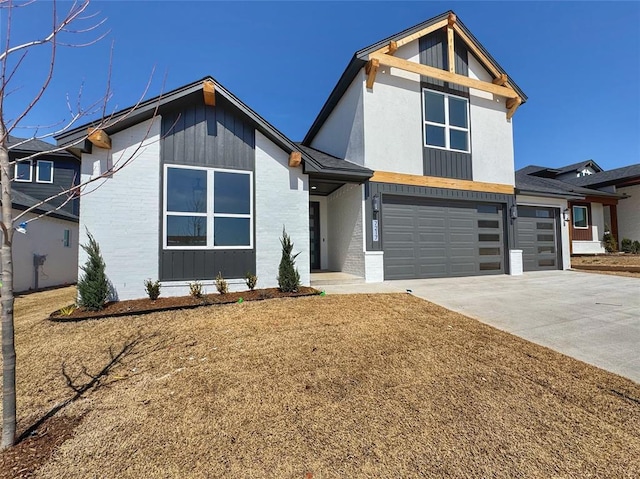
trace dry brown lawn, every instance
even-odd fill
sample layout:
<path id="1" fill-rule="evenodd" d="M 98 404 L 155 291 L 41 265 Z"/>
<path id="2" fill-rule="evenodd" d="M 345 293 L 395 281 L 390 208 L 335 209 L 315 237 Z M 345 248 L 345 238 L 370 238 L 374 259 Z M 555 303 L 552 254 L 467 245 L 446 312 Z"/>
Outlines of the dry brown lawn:
<path id="1" fill-rule="evenodd" d="M 571 266 L 578 269 L 580 266 L 595 267 L 612 268 L 612 270 L 582 270 L 580 271 L 600 274 L 604 274 L 640 278 L 640 272 L 637 271 L 640 266 L 640 255 L 624 254 L 604 254 L 600 255 L 580 256 L 573 256 L 571 259 Z M 615 269 L 623 269 L 626 267 L 631 267 L 636 271 L 621 271 Z"/>
<path id="2" fill-rule="evenodd" d="M 432 477 L 640 477 L 640 385 L 535 345 L 409 295 L 355 295 L 282 299 L 74 323 L 53 323 L 44 319 L 48 313 L 68 303 L 74 292 L 68 289 L 33 294 L 18 299 L 16 310 L 18 365 L 19 419 L 21 430 L 75 394 L 70 386 L 86 384 L 120 352 L 125 351 L 95 386 L 57 413 L 54 418 L 82 419 L 71 435 L 34 475 L 41 478 L 100 478 L 231 477 L 235 478 Z"/>

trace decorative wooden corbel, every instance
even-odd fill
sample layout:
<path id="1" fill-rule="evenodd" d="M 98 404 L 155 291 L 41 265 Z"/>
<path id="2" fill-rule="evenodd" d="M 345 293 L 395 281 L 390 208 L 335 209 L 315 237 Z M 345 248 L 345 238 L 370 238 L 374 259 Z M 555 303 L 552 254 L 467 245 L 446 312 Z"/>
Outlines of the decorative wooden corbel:
<path id="1" fill-rule="evenodd" d="M 378 59 L 374 58 L 374 59 L 369 60 L 367 64 L 365 69 L 367 76 L 366 86 L 368 89 L 372 89 L 375 81 L 375 79 L 380 63 Z"/>
<path id="2" fill-rule="evenodd" d="M 450 28 L 452 28 L 455 23 L 456 23 L 457 19 L 456 15 L 452 12 L 450 12 L 447 18 L 447 26 Z"/>
<path id="3" fill-rule="evenodd" d="M 210 106 L 215 106 L 215 86 L 213 81 L 209 80 L 205 80 L 203 83 L 203 87 L 204 101 L 205 105 Z"/>
<path id="4" fill-rule="evenodd" d="M 508 82 L 508 78 L 506 74 L 500 74 L 500 76 L 492 80 L 492 83 L 495 84 L 502 86 L 503 86 Z"/>
<path id="5" fill-rule="evenodd" d="M 111 139 L 105 131 L 101 129 L 96 129 L 88 128 L 88 136 L 87 138 L 94 146 L 105 149 L 111 149 L 112 145 L 111 143 Z"/>
<path id="6" fill-rule="evenodd" d="M 388 48 L 388 54 L 391 55 L 395 54 L 398 48 L 397 42 L 395 41 L 390 41 Z"/>
<path id="7" fill-rule="evenodd" d="M 295 151 L 290 154 L 288 163 L 289 167 L 296 167 L 300 165 L 301 163 L 301 153 L 296 151 Z"/>
<path id="8" fill-rule="evenodd" d="M 506 106 L 508 110 L 507 113 L 507 119 L 511 119 L 515 113 L 515 112 L 522 102 L 522 98 L 518 96 L 519 97 L 507 99 Z"/>

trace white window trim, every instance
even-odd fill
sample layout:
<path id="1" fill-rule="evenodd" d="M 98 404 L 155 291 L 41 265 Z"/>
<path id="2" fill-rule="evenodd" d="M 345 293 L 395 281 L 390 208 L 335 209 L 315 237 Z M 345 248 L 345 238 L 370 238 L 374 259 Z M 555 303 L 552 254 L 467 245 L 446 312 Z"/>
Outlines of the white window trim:
<path id="1" fill-rule="evenodd" d="M 14 180 L 17 182 L 32 182 L 33 178 L 33 164 L 32 160 L 28 160 L 24 161 L 16 161 L 15 165 L 14 166 Z M 18 176 L 18 165 L 22 164 L 26 164 L 28 163 L 29 165 L 29 178 L 27 179 L 20 179 Z"/>
<path id="2" fill-rule="evenodd" d="M 463 97 L 425 88 L 422 88 L 422 105 L 423 127 L 423 143 L 424 147 L 456 152 L 471 153 L 470 120 L 470 103 L 468 98 Z M 426 120 L 426 92 L 442 95 L 445 99 L 444 103 L 445 111 L 445 123 L 443 124 Z M 467 128 L 453 126 L 449 124 L 449 97 L 466 101 L 467 124 Z M 437 126 L 445 129 L 445 147 L 427 144 L 426 131 L 427 125 Z M 463 131 L 467 133 L 467 150 L 461 150 L 450 147 L 450 130 Z"/>
<path id="3" fill-rule="evenodd" d="M 576 229 L 588 229 L 590 228 L 589 221 L 589 210 L 587 206 L 581 205 L 576 205 L 572 206 L 572 218 L 574 219 L 573 228 Z M 586 226 L 576 226 L 575 223 L 575 214 L 574 212 L 576 208 L 581 208 L 585 210 L 585 212 Z"/>
<path id="4" fill-rule="evenodd" d="M 51 184 L 53 183 L 54 171 L 54 163 L 53 161 L 45 160 L 38 160 L 36 164 L 36 183 L 44 183 Z M 40 164 L 43 163 L 49 163 L 51 166 L 51 180 L 49 181 L 40 180 Z"/>
<path id="5" fill-rule="evenodd" d="M 253 172 L 245 170 L 225 169 L 183 165 L 165 164 L 164 168 L 163 191 L 163 250 L 249 250 L 254 248 L 254 215 Z M 207 213 L 183 212 L 171 212 L 167 211 L 167 188 L 168 168 L 198 170 L 207 172 L 207 188 Z M 214 176 L 216 172 L 239 174 L 244 174 L 249 176 L 250 189 L 250 214 L 232 214 L 214 213 Z M 205 217 L 207 220 L 207 238 L 205 246 L 167 246 L 167 220 L 168 216 L 174 216 Z M 249 218 L 249 226 L 250 230 L 249 245 L 229 246 L 214 246 L 214 217 Z"/>

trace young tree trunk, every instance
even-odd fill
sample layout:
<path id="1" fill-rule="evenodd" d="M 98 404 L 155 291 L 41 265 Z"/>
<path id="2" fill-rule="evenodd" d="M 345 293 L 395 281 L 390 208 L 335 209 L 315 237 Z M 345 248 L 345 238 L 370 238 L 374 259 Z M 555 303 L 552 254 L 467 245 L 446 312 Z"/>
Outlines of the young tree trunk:
<path id="1" fill-rule="evenodd" d="M 0 176 L 2 209 L 1 210 L 2 239 L 1 252 L 2 265 L 1 310 L 3 377 L 3 384 L 2 437 L 0 445 L 0 450 L 14 445 L 16 436 L 16 357 L 14 339 L 14 305 L 13 282 L 12 243 L 13 232 L 12 218 L 11 181 L 9 159 L 6 143 L 4 126 L 0 120 Z"/>

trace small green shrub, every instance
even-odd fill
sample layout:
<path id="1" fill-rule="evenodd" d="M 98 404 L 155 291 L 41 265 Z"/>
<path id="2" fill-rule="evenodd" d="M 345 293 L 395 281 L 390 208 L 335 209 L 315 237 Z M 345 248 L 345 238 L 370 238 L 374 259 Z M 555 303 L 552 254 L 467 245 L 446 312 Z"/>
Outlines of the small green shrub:
<path id="1" fill-rule="evenodd" d="M 258 280 L 257 276 L 249 272 L 247 272 L 245 276 L 245 282 L 248 288 L 252 291 L 254 290 Z"/>
<path id="2" fill-rule="evenodd" d="M 203 286 L 201 282 L 197 281 L 192 281 L 194 282 L 189 283 L 189 292 L 191 296 L 197 298 L 201 298 L 203 294 Z"/>
<path id="3" fill-rule="evenodd" d="M 621 251 L 625 253 L 632 253 L 633 251 L 633 241 L 628 238 L 623 238 L 621 242 Z"/>
<path id="4" fill-rule="evenodd" d="M 151 300 L 157 300 L 160 295 L 161 286 L 159 280 L 151 281 L 151 278 L 144 281 L 145 290 L 147 294 Z"/>
<path id="5" fill-rule="evenodd" d="M 300 286 L 300 276 L 298 271 L 295 267 L 295 260 L 300 253 L 292 254 L 293 248 L 293 243 L 283 227 L 283 232 L 282 237 L 280 240 L 282 247 L 282 255 L 279 267 L 278 281 L 279 289 L 283 292 L 297 292 Z"/>
<path id="6" fill-rule="evenodd" d="M 603 242 L 605 249 L 606 253 L 614 253 L 618 251 L 618 247 L 616 238 L 615 238 L 611 232 L 607 229 L 603 236 Z"/>
<path id="7" fill-rule="evenodd" d="M 636 240 L 633 242 L 632 249 L 634 254 L 640 254 L 640 241 Z"/>
<path id="8" fill-rule="evenodd" d="M 89 243 L 81 246 L 88 256 L 86 263 L 81 268 L 83 274 L 77 284 L 78 294 L 78 304 L 88 310 L 95 311 L 103 309 L 105 303 L 108 299 L 110 295 L 110 285 L 105 273 L 106 265 L 101 255 L 99 245 L 90 233 L 87 231 Z"/>
<path id="9" fill-rule="evenodd" d="M 221 272 L 219 272 L 215 279 L 215 282 L 216 288 L 219 293 L 223 295 L 228 293 L 228 284 L 226 280 L 223 277 Z"/>

